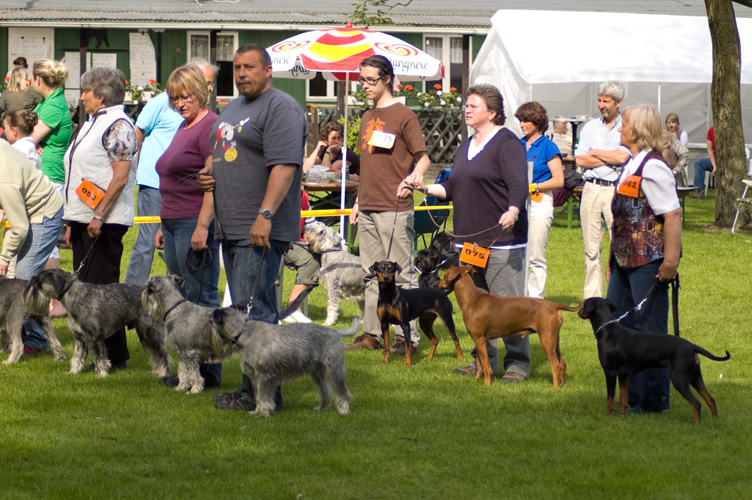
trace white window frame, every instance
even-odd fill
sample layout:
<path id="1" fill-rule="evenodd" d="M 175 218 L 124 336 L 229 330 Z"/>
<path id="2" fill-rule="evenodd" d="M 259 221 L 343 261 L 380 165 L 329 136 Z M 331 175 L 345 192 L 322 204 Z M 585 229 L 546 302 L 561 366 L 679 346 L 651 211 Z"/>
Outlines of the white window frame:
<path id="1" fill-rule="evenodd" d="M 191 47 L 191 36 L 205 36 L 210 41 L 211 33 L 207 30 L 193 30 L 191 31 L 187 31 L 187 62 L 196 57 L 206 58 L 205 59 L 210 61 L 209 54 L 204 55 L 202 54 L 193 54 Z M 238 42 L 238 31 L 218 31 L 216 36 L 232 36 L 233 42 L 232 52 L 235 53 L 239 47 Z M 238 96 L 237 89 L 233 84 L 233 93 L 229 95 L 217 95 L 217 99 L 232 99 Z M 227 77 L 227 75 L 222 74 L 223 78 Z M 233 78 L 232 73 L 229 78 Z"/>
<path id="2" fill-rule="evenodd" d="M 459 34 L 424 34 L 423 41 L 423 46 L 425 51 L 427 38 L 442 38 L 442 52 L 441 59 L 442 63 L 451 61 L 451 38 L 458 38 L 462 40 L 463 35 Z M 449 63 L 445 63 L 445 72 L 444 76 L 441 80 L 442 84 L 442 91 L 449 91 L 451 86 L 451 71 Z M 472 49 L 470 52 L 470 61 L 467 63 L 472 67 Z M 423 91 L 433 90 L 425 88 L 425 83 L 423 83 Z M 472 36 L 469 40 L 472 48 Z M 458 86 L 457 90 L 461 90 Z"/>

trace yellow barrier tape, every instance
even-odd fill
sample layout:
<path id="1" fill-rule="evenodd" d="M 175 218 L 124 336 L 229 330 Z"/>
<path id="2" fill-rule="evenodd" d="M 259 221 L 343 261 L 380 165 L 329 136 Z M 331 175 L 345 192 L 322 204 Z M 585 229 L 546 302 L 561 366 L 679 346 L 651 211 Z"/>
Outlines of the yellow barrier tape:
<path id="1" fill-rule="evenodd" d="M 335 216 L 342 215 L 349 215 L 352 209 L 322 209 L 320 210 L 305 210 L 301 211 L 301 217 L 307 217 Z M 138 216 L 134 218 L 134 224 L 155 223 L 160 223 L 161 221 L 160 216 Z M 445 210 L 452 210 L 453 206 L 427 206 L 422 205 L 414 207 L 414 211 Z M 8 220 L 4 220 L 0 223 L 0 227 L 10 227 Z"/>

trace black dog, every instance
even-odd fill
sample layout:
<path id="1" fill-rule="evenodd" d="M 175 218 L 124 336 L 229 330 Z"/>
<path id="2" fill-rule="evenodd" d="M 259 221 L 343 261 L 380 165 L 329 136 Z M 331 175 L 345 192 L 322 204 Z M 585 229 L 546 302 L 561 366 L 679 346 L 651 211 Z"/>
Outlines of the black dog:
<path id="1" fill-rule="evenodd" d="M 455 344 L 458 361 L 463 359 L 460 345 L 455 332 L 455 328 L 452 315 L 453 307 L 451 302 L 444 292 L 438 289 L 403 289 L 396 286 L 396 276 L 402 269 L 396 262 L 380 261 L 371 266 L 370 272 L 377 277 L 379 284 L 379 295 L 377 311 L 381 324 L 382 332 L 385 344 L 385 355 L 382 363 L 388 363 L 390 354 L 389 329 L 390 324 L 398 325 L 402 328 L 406 345 L 406 365 L 412 365 L 412 345 L 410 339 L 410 327 L 409 322 L 417 318 L 423 332 L 429 339 L 431 343 L 431 350 L 426 359 L 432 359 L 439 342 L 433 331 L 433 324 L 437 316 L 441 318 L 451 335 Z"/>
<path id="2" fill-rule="evenodd" d="M 673 386 L 689 403 L 692 407 L 695 425 L 699 425 L 701 405 L 691 392 L 690 385 L 699 393 L 709 406 L 713 418 L 717 418 L 717 410 L 715 401 L 708 392 L 703 381 L 698 353 L 714 361 L 725 361 L 731 357 L 727 350 L 725 357 L 718 357 L 685 339 L 670 335 L 635 331 L 610 320 L 616 306 L 608 300 L 596 297 L 587 299 L 578 314 L 581 318 L 590 320 L 596 336 L 599 359 L 605 374 L 607 387 L 607 415 L 611 415 L 614 409 L 615 382 L 618 375 L 621 402 L 620 415 L 624 414 L 627 407 L 629 376 L 633 373 L 652 368 L 668 368 Z"/>
<path id="3" fill-rule="evenodd" d="M 445 232 L 442 231 L 436 235 L 427 248 L 419 251 L 416 256 L 414 264 L 420 275 L 418 280 L 420 288 L 438 288 L 438 283 L 440 279 L 438 271 L 459 263 L 459 253 L 454 246 L 454 238 Z"/>

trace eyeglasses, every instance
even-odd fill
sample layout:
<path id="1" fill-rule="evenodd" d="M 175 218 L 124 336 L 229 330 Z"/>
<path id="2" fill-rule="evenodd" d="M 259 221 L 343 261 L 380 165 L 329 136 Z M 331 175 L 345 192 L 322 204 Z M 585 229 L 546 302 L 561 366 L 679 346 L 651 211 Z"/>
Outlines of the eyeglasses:
<path id="1" fill-rule="evenodd" d="M 384 78 L 378 77 L 380 78 L 367 78 L 361 77 L 358 79 L 358 83 L 362 85 L 368 84 L 369 86 L 373 86 L 383 79 Z"/>
<path id="2" fill-rule="evenodd" d="M 174 96 L 170 96 L 170 101 L 173 103 L 177 103 L 182 100 L 183 101 L 187 103 L 192 102 L 196 94 L 192 93 L 191 94 L 185 95 Z"/>
<path id="3" fill-rule="evenodd" d="M 479 109 L 482 107 L 478 105 L 476 105 L 466 104 L 461 106 L 461 110 L 463 113 L 469 110 L 473 111 L 474 110 Z"/>

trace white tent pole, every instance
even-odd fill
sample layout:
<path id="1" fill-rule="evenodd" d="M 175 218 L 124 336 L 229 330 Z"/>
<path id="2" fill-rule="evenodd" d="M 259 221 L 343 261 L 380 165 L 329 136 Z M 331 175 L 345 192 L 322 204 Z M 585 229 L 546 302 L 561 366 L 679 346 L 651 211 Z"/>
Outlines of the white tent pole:
<path id="1" fill-rule="evenodd" d="M 346 72 L 344 123 L 344 132 L 342 152 L 341 181 L 341 193 L 340 208 L 344 210 L 346 207 L 346 195 L 347 159 L 347 146 L 348 110 L 349 84 L 349 72 Z M 345 216 L 341 213 L 340 218 L 340 236 L 344 239 Z"/>

